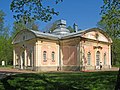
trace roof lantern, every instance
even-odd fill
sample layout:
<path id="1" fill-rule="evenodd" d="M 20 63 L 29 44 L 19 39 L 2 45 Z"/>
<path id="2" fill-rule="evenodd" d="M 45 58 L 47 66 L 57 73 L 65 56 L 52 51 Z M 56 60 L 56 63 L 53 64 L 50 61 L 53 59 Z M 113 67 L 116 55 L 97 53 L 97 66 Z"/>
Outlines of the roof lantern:
<path id="1" fill-rule="evenodd" d="M 66 28 L 66 21 L 64 20 L 58 20 L 57 22 L 56 20 L 57 26 L 57 27 L 53 32 L 53 34 L 58 35 L 65 35 L 71 32 Z"/>

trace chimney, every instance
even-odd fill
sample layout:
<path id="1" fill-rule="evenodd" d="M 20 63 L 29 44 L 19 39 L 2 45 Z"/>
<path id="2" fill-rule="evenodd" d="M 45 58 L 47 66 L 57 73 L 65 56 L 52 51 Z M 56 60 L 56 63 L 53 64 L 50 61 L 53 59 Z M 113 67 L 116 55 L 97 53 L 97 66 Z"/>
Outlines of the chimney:
<path id="1" fill-rule="evenodd" d="M 78 25 L 75 23 L 74 22 L 73 28 L 75 31 L 76 33 L 78 30 Z"/>

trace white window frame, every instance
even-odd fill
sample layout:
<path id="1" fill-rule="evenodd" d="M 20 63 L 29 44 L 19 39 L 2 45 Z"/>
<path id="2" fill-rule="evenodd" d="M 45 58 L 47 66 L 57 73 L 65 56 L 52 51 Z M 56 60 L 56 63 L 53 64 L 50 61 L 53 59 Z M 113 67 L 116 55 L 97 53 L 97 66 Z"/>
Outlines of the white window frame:
<path id="1" fill-rule="evenodd" d="M 89 51 L 87 54 L 87 63 L 88 61 L 87 65 L 91 65 L 91 53 Z"/>
<path id="2" fill-rule="evenodd" d="M 45 51 L 43 51 L 43 61 L 46 62 L 47 60 L 47 52 Z"/>
<path id="3" fill-rule="evenodd" d="M 106 59 L 107 61 L 106 53 L 104 53 L 104 65 L 106 65 Z"/>
<path id="4" fill-rule="evenodd" d="M 56 52 L 52 51 L 51 56 L 53 63 L 55 60 L 55 53 Z"/>
<path id="5" fill-rule="evenodd" d="M 99 66 L 100 64 L 100 51 L 97 51 L 96 54 L 96 66 Z"/>

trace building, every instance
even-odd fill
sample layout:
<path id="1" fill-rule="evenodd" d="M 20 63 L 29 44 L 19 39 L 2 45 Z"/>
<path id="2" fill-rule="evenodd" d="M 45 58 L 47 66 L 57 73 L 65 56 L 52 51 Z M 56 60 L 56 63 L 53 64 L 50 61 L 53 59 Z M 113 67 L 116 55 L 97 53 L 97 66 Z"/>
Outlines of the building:
<path id="1" fill-rule="evenodd" d="M 74 27 L 76 32 L 70 33 L 68 29 L 66 27 L 66 21 L 64 20 L 59 20 L 57 23 L 58 26 L 57 27 L 52 33 L 43 33 L 39 31 L 30 30 L 26 29 L 19 32 L 14 38 L 12 43 L 14 48 L 13 51 L 13 62 L 14 68 L 23 69 L 29 69 L 37 71 L 52 71 L 63 70 L 61 71 L 68 70 L 75 70 L 73 71 L 79 70 L 77 71 L 86 70 L 93 70 L 100 69 L 100 64 L 102 64 L 102 69 L 110 69 L 111 67 L 111 47 L 112 41 L 110 37 L 102 30 L 97 28 L 92 28 L 90 29 L 77 31 L 77 26 L 75 23 Z"/>

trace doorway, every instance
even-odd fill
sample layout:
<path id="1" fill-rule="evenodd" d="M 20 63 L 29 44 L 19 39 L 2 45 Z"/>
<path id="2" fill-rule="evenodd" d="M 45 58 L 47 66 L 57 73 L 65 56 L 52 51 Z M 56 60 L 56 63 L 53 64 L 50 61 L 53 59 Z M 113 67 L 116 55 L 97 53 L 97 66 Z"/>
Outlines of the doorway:
<path id="1" fill-rule="evenodd" d="M 96 68 L 99 69 L 100 63 L 100 52 L 98 50 L 96 53 Z"/>

